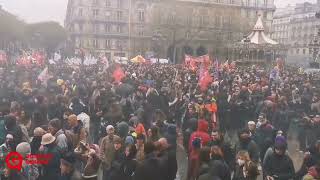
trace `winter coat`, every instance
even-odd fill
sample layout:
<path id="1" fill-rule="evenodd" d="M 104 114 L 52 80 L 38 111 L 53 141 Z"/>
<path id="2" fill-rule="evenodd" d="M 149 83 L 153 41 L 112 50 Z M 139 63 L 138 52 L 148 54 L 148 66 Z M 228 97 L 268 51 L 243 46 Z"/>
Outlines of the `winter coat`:
<path id="1" fill-rule="evenodd" d="M 39 154 L 39 149 L 41 145 L 41 143 L 42 137 L 40 136 L 37 136 L 33 137 L 31 142 L 30 143 L 31 150 L 31 154 Z"/>
<path id="2" fill-rule="evenodd" d="M 159 159 L 161 163 L 161 169 L 162 173 L 165 177 L 165 179 L 170 180 L 174 180 L 176 177 L 177 169 L 178 169 L 176 157 L 176 149 L 172 147 L 169 147 L 168 149 L 161 153 L 160 154 Z"/>
<path id="3" fill-rule="evenodd" d="M 121 138 L 115 135 L 112 139 L 109 135 L 105 137 L 101 140 L 100 147 L 100 158 L 104 167 L 106 170 L 110 169 L 112 160 L 114 159 L 114 155 L 115 151 L 113 143 L 113 139 L 117 137 L 119 138 Z"/>
<path id="4" fill-rule="evenodd" d="M 116 151 L 115 151 L 114 155 L 114 159 L 112 160 L 111 165 L 109 177 L 109 180 L 119 180 L 121 177 L 121 166 L 125 159 L 125 154 L 120 150 Z"/>
<path id="5" fill-rule="evenodd" d="M 256 180 L 259 173 L 258 170 L 258 168 L 255 163 L 251 162 L 249 162 L 249 165 L 245 167 L 246 166 L 241 166 L 237 165 L 232 180 Z M 246 175 L 246 176 L 244 175 L 245 173 Z"/>
<path id="6" fill-rule="evenodd" d="M 249 139 L 249 140 L 245 142 L 241 142 L 241 141 L 237 143 L 235 147 L 236 151 L 236 155 L 239 151 L 248 151 L 250 158 L 253 162 L 258 163 L 259 161 L 259 150 L 257 145 L 253 140 Z"/>
<path id="7" fill-rule="evenodd" d="M 81 178 L 81 173 L 77 170 L 73 170 L 71 174 L 67 175 L 65 175 L 61 176 L 59 180 L 80 180 Z"/>
<path id="8" fill-rule="evenodd" d="M 217 177 L 223 180 L 231 180 L 231 171 L 230 169 L 224 160 L 212 160 L 211 162 L 210 160 L 209 167 L 210 165 L 209 174 L 213 177 Z"/>
<path id="9" fill-rule="evenodd" d="M 200 164 L 199 151 L 197 150 L 192 150 L 189 156 L 188 169 L 187 180 L 194 180 L 199 176 Z"/>
<path id="10" fill-rule="evenodd" d="M 127 136 L 129 131 L 129 127 L 128 123 L 127 123 L 123 121 L 118 124 L 117 125 L 117 130 L 119 135 L 122 139 L 126 137 Z"/>
<path id="11" fill-rule="evenodd" d="M 55 136 L 56 140 L 56 143 L 58 147 L 61 150 L 59 151 L 64 151 L 68 149 L 68 145 L 67 138 L 62 129 L 61 129 L 57 131 L 54 136 Z"/>
<path id="12" fill-rule="evenodd" d="M 138 162 L 134 159 L 126 159 L 122 164 L 120 168 L 121 178 L 118 179 L 121 180 L 132 180 L 134 176 L 136 169 L 138 165 Z"/>
<path id="13" fill-rule="evenodd" d="M 292 160 L 291 159 L 288 155 L 282 155 L 280 156 L 278 155 L 274 152 L 273 154 L 267 157 L 263 165 L 264 169 L 264 174 L 267 176 L 274 176 L 274 175 L 278 176 L 277 180 L 287 180 L 293 178 L 295 174 L 295 171 Z"/>
<path id="14" fill-rule="evenodd" d="M 163 176 L 159 170 L 161 167 L 160 161 L 159 160 L 155 155 L 154 153 L 149 153 L 151 154 L 147 154 L 141 164 L 139 164 L 136 170 L 136 172 L 133 179 L 136 180 L 166 180 L 165 176 L 164 178 Z"/>
<path id="15" fill-rule="evenodd" d="M 191 152 L 192 148 L 192 141 L 196 138 L 200 138 L 201 140 L 202 147 L 203 146 L 207 145 L 210 140 L 210 135 L 208 133 L 208 122 L 204 120 L 199 120 L 198 123 L 198 127 L 197 131 L 192 133 L 190 137 L 189 144 L 189 152 Z"/>
<path id="16" fill-rule="evenodd" d="M 46 148 L 45 153 L 46 154 L 51 154 L 52 156 L 53 157 L 49 160 L 48 164 L 44 165 L 43 166 L 43 178 L 44 176 L 46 180 L 56 180 L 60 178 L 60 164 L 61 154 L 57 145 L 53 144 L 51 144 Z"/>

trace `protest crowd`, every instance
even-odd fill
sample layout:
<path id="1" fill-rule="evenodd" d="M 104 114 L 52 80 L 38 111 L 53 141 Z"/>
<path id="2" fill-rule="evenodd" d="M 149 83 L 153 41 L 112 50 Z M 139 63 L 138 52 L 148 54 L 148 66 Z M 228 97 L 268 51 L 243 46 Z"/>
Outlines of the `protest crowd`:
<path id="1" fill-rule="evenodd" d="M 188 57 L 185 64 L 133 63 L 124 64 L 98 62 L 92 65 L 69 65 L 63 62 L 51 64 L 47 63 L 27 65 L 23 64 L 5 65 L 0 68 L 0 144 L 0 172 L 1 180 L 167 180 L 255 180 L 261 177 L 267 180 L 305 180 L 320 179 L 320 110 L 319 83 L 315 76 L 306 74 L 293 67 L 288 67 L 278 61 L 274 63 L 275 67 L 270 68 L 254 65 L 244 67 L 232 62 L 211 61 L 208 56 L 198 58 Z M 21 170 L 7 168 L 5 157 L 11 152 L 18 152 L 23 156 L 41 154 L 51 154 L 52 158 L 45 164 L 28 164 L 23 160 Z M 295 167 L 288 151 L 288 139 L 294 126 L 299 144 L 299 150 L 305 154 L 300 167 Z M 187 158 L 185 165 L 178 161 L 179 152 L 185 153 Z M 236 138 L 227 138 L 231 133 L 236 134 Z"/>

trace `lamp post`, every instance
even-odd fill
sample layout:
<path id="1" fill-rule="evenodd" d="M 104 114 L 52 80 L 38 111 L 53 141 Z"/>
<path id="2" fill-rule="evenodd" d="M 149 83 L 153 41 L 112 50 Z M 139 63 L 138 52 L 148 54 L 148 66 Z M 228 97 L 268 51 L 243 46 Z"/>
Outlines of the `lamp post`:
<path id="1" fill-rule="evenodd" d="M 248 36 L 244 36 L 244 43 L 246 51 L 245 56 L 247 59 L 247 56 L 249 61 L 250 52 L 249 49 L 249 44 L 250 46 L 251 41 Z"/>

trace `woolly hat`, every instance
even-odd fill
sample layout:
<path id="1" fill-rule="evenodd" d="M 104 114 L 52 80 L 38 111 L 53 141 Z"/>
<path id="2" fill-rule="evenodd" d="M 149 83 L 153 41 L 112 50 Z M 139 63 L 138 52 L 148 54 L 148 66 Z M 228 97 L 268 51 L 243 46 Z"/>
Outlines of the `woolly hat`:
<path id="1" fill-rule="evenodd" d="M 201 146 L 201 139 L 199 138 L 195 138 L 192 142 L 192 146 L 197 149 L 199 149 Z"/>
<path id="2" fill-rule="evenodd" d="M 31 153 L 31 149 L 30 144 L 26 142 L 21 142 L 23 143 L 18 144 L 16 148 L 16 152 L 20 153 L 23 157 L 27 157 L 25 156 Z"/>
<path id="3" fill-rule="evenodd" d="M 127 136 L 125 140 L 125 144 L 128 145 L 133 145 L 134 144 L 134 140 L 132 136 Z"/>
<path id="4" fill-rule="evenodd" d="M 275 149 L 284 150 L 287 148 L 287 144 L 286 140 L 284 136 L 277 136 L 275 140 L 275 146 L 274 144 Z"/>

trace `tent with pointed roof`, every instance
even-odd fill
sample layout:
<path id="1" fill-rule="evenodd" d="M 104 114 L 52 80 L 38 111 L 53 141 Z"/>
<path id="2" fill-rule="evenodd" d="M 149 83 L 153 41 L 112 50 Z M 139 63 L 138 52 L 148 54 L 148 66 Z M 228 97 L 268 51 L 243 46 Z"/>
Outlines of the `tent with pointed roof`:
<path id="1" fill-rule="evenodd" d="M 231 45 L 232 52 L 231 57 L 231 59 L 238 61 L 247 62 L 245 61 L 256 62 L 265 62 L 260 60 L 275 60 L 276 57 L 285 57 L 286 51 L 287 51 L 286 47 L 272 39 L 265 33 L 265 28 L 264 26 L 262 17 L 259 15 L 257 19 L 256 23 L 252 30 L 249 34 L 239 41 Z"/>
<path id="2" fill-rule="evenodd" d="M 251 33 L 249 34 L 247 38 L 245 38 L 240 42 L 243 42 L 244 43 L 246 39 L 249 39 L 250 41 L 250 43 L 261 45 L 262 44 L 268 44 L 275 45 L 279 44 L 279 43 L 273 40 L 267 36 L 264 32 L 264 26 L 262 21 L 261 16 L 259 16 L 257 21 Z"/>

